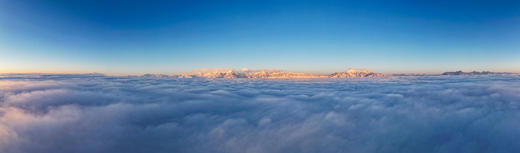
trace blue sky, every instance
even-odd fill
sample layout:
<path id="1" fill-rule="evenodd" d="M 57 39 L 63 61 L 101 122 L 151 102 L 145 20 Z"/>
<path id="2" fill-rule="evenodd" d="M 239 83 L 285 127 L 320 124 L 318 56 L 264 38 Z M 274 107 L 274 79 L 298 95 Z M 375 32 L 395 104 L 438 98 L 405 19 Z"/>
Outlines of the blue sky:
<path id="1" fill-rule="evenodd" d="M 74 73 L 95 72 L 119 74 L 166 73 L 184 73 L 201 68 L 277 68 L 289 71 L 324 73 L 344 70 L 351 67 L 366 68 L 385 73 L 433 73 L 458 70 L 484 70 L 520 72 L 520 1 L 314 1 L 152 1 L 61 1 L 0 0 L 0 72 L 33 72 Z"/>

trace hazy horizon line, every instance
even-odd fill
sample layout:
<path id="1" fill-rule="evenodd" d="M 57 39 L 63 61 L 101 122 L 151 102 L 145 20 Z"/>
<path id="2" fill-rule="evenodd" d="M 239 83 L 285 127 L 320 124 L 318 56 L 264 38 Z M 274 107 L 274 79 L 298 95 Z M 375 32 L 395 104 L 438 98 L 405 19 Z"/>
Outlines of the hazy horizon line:
<path id="1" fill-rule="evenodd" d="M 0 71 L 0 74 L 75 74 L 79 75 L 96 74 L 101 74 L 111 76 L 121 76 L 128 75 L 126 76 L 137 75 L 156 74 L 171 75 L 175 75 L 194 74 L 194 72 L 206 69 L 211 70 L 232 70 L 237 72 L 241 72 L 241 69 L 229 68 L 202 68 L 200 69 L 195 69 L 190 72 L 184 72 L 186 73 L 178 72 L 149 72 L 127 73 L 112 73 L 108 72 L 88 71 L 84 72 L 78 71 L 24 71 L 20 72 L 6 71 Z M 482 71 L 476 70 L 463 70 L 460 69 L 456 70 L 450 70 L 435 72 L 402 72 L 404 71 L 398 72 L 385 72 L 371 71 L 377 73 L 388 74 L 428 74 L 432 75 L 437 74 L 441 74 L 445 72 L 454 72 L 458 71 L 467 72 L 482 72 L 505 73 L 520 73 L 520 72 L 510 71 L 502 71 L 480 70 Z M 326 75 L 338 72 L 344 72 L 350 69 L 367 70 L 372 71 L 371 69 L 361 68 L 348 68 L 343 71 L 325 72 L 314 72 L 294 71 L 272 68 L 267 68 L 263 69 L 249 69 L 250 71 L 273 70 L 277 70 L 281 72 L 300 73 L 320 75 Z"/>

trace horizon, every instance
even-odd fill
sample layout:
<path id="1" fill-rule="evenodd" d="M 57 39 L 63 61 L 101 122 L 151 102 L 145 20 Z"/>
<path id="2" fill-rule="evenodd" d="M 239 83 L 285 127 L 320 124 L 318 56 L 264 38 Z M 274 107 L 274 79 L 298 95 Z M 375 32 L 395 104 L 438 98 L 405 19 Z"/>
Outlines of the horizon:
<path id="1" fill-rule="evenodd" d="M 92 71 L 76 71 L 72 70 L 66 71 L 48 71 L 44 70 L 32 71 L 11 71 L 7 70 L 3 71 L 0 68 L 0 74 L 101 74 L 118 76 L 121 75 L 133 75 L 156 74 L 164 74 L 171 75 L 186 74 L 190 74 L 197 70 L 204 69 L 231 69 L 235 71 L 241 70 L 237 68 L 201 68 L 199 69 L 194 69 L 189 71 L 177 72 L 156 71 L 138 72 L 130 72 L 126 73 L 122 72 L 114 72 Z M 436 71 L 378 71 L 374 71 L 371 69 L 366 69 L 378 73 L 389 74 L 440 74 L 446 72 L 454 72 L 458 71 L 467 72 L 474 72 L 472 71 L 480 72 L 485 71 L 501 73 L 520 73 L 520 71 L 514 71 L 516 70 L 509 71 L 505 70 L 501 71 L 500 70 L 496 71 L 492 71 L 487 69 L 481 69 L 477 70 L 473 69 L 469 69 L 465 70 L 461 69 L 451 69 L 443 71 L 442 70 Z M 283 69 L 271 68 L 261 68 L 253 70 L 261 70 L 263 69 L 268 70 L 275 69 L 279 70 L 283 72 L 306 73 L 311 74 L 318 74 L 323 75 L 338 72 L 343 72 L 349 69 L 348 68 L 343 70 L 333 71 L 307 71 L 303 70 L 297 71 L 292 71 Z M 363 68 L 361 69 L 365 69 L 367 68 Z"/>
<path id="2" fill-rule="evenodd" d="M 441 72 L 421 73 L 416 73 L 412 72 L 404 73 L 395 72 L 385 73 L 381 72 L 373 71 L 369 69 L 361 68 L 349 68 L 342 71 L 328 72 L 319 73 L 317 72 L 308 72 L 290 71 L 279 69 L 252 69 L 244 68 L 240 69 L 228 68 L 203 68 L 201 69 L 196 69 L 189 72 L 183 73 L 131 73 L 133 74 L 125 73 L 113 73 L 91 72 L 66 72 L 68 73 L 60 72 L 4 72 L 6 73 L 0 72 L 0 74 L 31 74 L 66 75 L 80 75 L 99 74 L 109 76 L 140 76 L 148 74 L 152 74 L 171 75 L 169 76 L 175 75 L 196 74 L 197 72 L 210 71 L 219 71 L 221 72 L 230 70 L 234 72 L 243 72 L 243 69 L 247 69 L 251 72 L 262 71 L 276 71 L 294 73 L 300 73 L 316 75 L 329 75 L 333 73 L 341 72 L 345 72 L 351 69 L 363 71 L 363 70 L 367 70 L 374 73 L 378 73 L 390 75 L 403 74 L 416 74 L 435 75 L 439 75 L 446 72 L 485 72 L 500 73 L 504 73 L 519 74 L 520 72 L 495 71 L 482 70 L 482 71 L 473 70 L 469 71 L 460 70 L 446 71 Z"/>
<path id="3" fill-rule="evenodd" d="M 520 72 L 520 27 L 520 1 L 434 1 L 352 2 L 330 1 L 236 1 L 228 3 L 220 1 L 164 1 L 148 2 L 133 0 L 122 3 L 118 1 L 0 1 L 0 73 L 82 73 L 95 72 L 111 74 L 130 74 L 161 73 L 168 74 L 185 73 L 202 68 L 276 68 L 288 71 L 311 73 L 327 73 L 341 71 L 349 67 L 367 68 L 382 73 L 438 73 L 457 70 L 470 71 Z"/>

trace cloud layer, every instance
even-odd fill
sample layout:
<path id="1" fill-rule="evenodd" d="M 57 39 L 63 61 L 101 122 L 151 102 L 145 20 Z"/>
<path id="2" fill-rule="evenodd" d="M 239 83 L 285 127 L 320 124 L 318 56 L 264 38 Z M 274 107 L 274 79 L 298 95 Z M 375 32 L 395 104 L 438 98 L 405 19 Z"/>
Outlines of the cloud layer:
<path id="1" fill-rule="evenodd" d="M 257 153 L 318 152 L 330 153 L 341 152 L 365 153 L 376 152 L 446 152 L 482 152 L 507 153 L 520 151 L 520 82 L 520 75 L 389 77 L 379 78 L 349 79 L 269 80 L 257 79 L 183 79 L 130 77 L 111 77 L 99 75 L 25 75 L 21 76 L 3 76 L 0 80 L 0 152 L 5 153 L 93 153 L 164 153 L 179 152 L 202 153 Z"/>

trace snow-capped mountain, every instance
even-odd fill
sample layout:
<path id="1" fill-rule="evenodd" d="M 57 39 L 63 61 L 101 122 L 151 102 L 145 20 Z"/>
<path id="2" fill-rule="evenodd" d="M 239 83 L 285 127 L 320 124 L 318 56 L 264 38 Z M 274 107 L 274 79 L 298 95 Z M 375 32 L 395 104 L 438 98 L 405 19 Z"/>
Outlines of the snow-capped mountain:
<path id="1" fill-rule="evenodd" d="M 269 70 L 261 69 L 263 70 L 252 71 L 245 69 L 246 70 L 242 70 L 242 72 L 245 76 L 247 78 L 327 78 L 325 77 L 327 76 L 323 75 L 314 74 L 304 73 L 284 72 L 279 70 L 273 69 L 275 70 Z"/>
<path id="2" fill-rule="evenodd" d="M 353 69 L 351 68 L 344 72 L 337 72 L 330 75 L 328 76 L 331 78 L 349 78 L 366 77 L 380 77 L 384 76 L 384 74 L 371 72 L 372 71 L 364 69 L 366 70 Z"/>
<path id="3" fill-rule="evenodd" d="M 347 78 L 370 77 L 380 77 L 385 75 L 380 73 L 376 73 L 366 70 L 350 69 L 344 72 L 338 72 L 328 75 L 321 74 L 301 73 L 289 72 L 285 72 L 275 69 L 268 70 L 268 69 L 255 70 L 243 69 L 241 71 L 237 71 L 232 69 L 201 69 L 192 72 L 191 74 L 187 74 L 173 75 L 149 74 L 143 75 L 146 77 L 164 77 L 187 78 L 226 78 L 230 79 L 239 78 L 245 78 L 268 79 L 280 79 L 303 78 Z"/>
<path id="4" fill-rule="evenodd" d="M 202 70 L 197 70 L 193 72 L 192 77 L 211 78 L 243 78 L 245 77 L 244 74 L 243 74 L 232 69 L 200 69 Z"/>
<path id="5" fill-rule="evenodd" d="M 304 73 L 284 72 L 276 69 L 270 70 L 263 69 L 261 70 L 256 70 L 242 69 L 241 71 L 237 71 L 230 69 L 204 69 L 195 71 L 191 74 L 177 75 L 178 78 L 327 78 L 327 76 L 323 75 Z"/>

